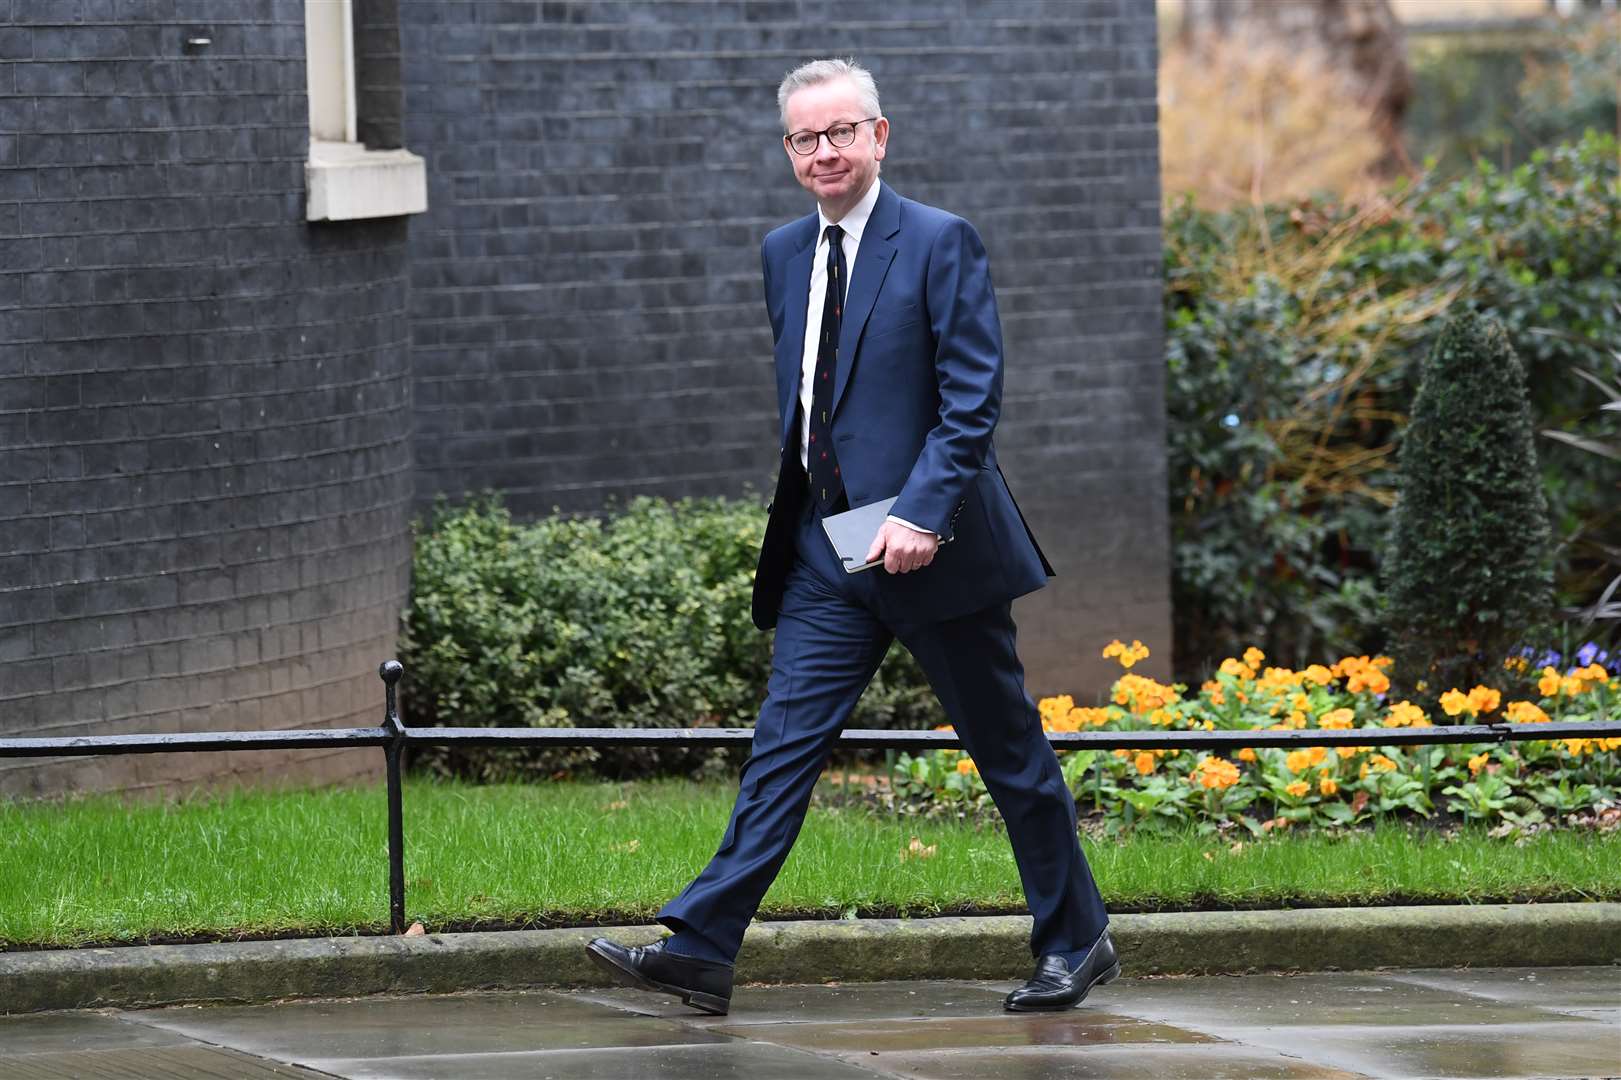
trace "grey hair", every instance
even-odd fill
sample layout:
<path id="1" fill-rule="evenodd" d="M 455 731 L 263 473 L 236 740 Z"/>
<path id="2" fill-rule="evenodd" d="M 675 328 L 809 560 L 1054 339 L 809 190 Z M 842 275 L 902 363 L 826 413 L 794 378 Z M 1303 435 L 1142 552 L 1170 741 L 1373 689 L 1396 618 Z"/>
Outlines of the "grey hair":
<path id="1" fill-rule="evenodd" d="M 856 90 L 863 110 L 870 116 L 882 116 L 878 91 L 871 73 L 852 60 L 823 59 L 808 62 L 790 71 L 781 82 L 778 91 L 779 116 L 785 132 L 787 128 L 786 107 L 789 97 L 798 90 L 842 78 L 850 81 Z"/>

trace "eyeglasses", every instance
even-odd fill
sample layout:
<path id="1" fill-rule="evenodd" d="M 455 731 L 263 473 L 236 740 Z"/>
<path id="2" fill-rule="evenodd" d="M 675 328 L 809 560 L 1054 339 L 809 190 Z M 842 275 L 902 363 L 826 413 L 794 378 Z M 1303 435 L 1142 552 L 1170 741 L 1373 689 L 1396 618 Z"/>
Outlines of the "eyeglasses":
<path id="1" fill-rule="evenodd" d="M 803 130 L 797 131 L 785 136 L 785 142 L 796 153 L 803 156 L 812 155 L 817 149 L 821 138 L 824 134 L 832 146 L 836 148 L 849 147 L 854 141 L 858 124 L 877 120 L 881 117 L 870 117 L 854 122 L 841 122 L 821 131 Z"/>

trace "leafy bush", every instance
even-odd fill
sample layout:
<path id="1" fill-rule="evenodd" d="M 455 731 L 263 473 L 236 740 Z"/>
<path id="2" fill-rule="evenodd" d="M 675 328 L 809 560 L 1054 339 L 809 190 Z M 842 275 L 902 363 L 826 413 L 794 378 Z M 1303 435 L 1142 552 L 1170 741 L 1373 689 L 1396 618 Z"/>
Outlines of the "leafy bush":
<path id="1" fill-rule="evenodd" d="M 746 500 L 632 500 L 621 513 L 601 518 L 550 518 L 527 525 L 516 524 L 493 491 L 458 508 L 439 496 L 428 523 L 414 522 L 415 552 L 412 590 L 401 633 L 403 719 L 412 725 L 572 727 L 735 727 L 752 725 L 763 694 L 770 663 L 770 638 L 754 629 L 749 615 L 752 580 L 765 518 L 759 505 Z M 414 763 L 431 770 L 488 780 L 571 771 L 589 766 L 620 776 L 717 767 L 728 758 L 725 752 L 635 748 L 612 751 L 481 747 L 420 749 Z M 856 710 L 852 727 L 924 726 L 937 720 L 938 708 L 925 680 L 904 650 L 895 649 Z"/>
<path id="2" fill-rule="evenodd" d="M 1483 684 L 1505 690 L 1502 662 L 1521 640 L 1545 638 L 1552 605 L 1548 544 L 1548 513 L 1540 482 L 1522 368 L 1498 322 L 1467 311 L 1449 320 L 1426 364 L 1399 456 L 1399 494 L 1381 573 L 1388 586 L 1392 654 L 1409 681 L 1401 690 L 1430 702 L 1441 685 Z"/>
<path id="3" fill-rule="evenodd" d="M 1604 369 L 1621 331 L 1621 194 L 1614 136 L 1590 134 L 1577 145 L 1555 147 L 1508 174 L 1482 163 L 1474 174 L 1445 183 L 1428 174 L 1369 205 L 1277 205 L 1230 213 L 1204 213 L 1185 205 L 1168 211 L 1165 223 L 1167 399 L 1176 676 L 1191 682 L 1251 641 L 1296 666 L 1315 656 L 1384 648 L 1376 560 L 1395 498 L 1395 447 L 1423 358 L 1435 345 L 1437 314 L 1453 306 L 1494 312 L 1526 367 L 1536 426 L 1601 439 L 1621 428 L 1621 413 L 1599 414 L 1594 386 L 1569 372 Z M 1567 614 L 1589 607 L 1615 575 L 1603 552 L 1618 547 L 1613 463 L 1548 437 L 1538 448 L 1554 536 L 1556 599 Z"/>

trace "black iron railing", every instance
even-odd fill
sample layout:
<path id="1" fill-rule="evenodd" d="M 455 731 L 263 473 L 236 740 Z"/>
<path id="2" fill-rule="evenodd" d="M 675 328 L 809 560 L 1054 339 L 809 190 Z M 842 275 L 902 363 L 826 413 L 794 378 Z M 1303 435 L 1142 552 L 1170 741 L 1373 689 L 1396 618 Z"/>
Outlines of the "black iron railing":
<path id="1" fill-rule="evenodd" d="M 377 746 L 383 748 L 387 783 L 390 925 L 395 934 L 406 929 L 401 755 L 405 745 L 498 745 L 568 747 L 654 746 L 715 747 L 747 745 L 753 729 L 536 728 L 406 728 L 398 718 L 396 690 L 404 667 L 394 659 L 381 664 L 379 673 L 386 687 L 383 726 L 375 728 L 0 738 L 0 758 Z M 1253 747 L 1443 744 L 1621 737 L 1621 719 L 1529 724 L 1507 722 L 1414 728 L 1191 731 L 1187 730 L 1048 732 L 1054 749 L 1176 749 L 1222 751 Z M 838 748 L 922 751 L 962 746 L 955 732 L 854 729 L 841 733 Z"/>

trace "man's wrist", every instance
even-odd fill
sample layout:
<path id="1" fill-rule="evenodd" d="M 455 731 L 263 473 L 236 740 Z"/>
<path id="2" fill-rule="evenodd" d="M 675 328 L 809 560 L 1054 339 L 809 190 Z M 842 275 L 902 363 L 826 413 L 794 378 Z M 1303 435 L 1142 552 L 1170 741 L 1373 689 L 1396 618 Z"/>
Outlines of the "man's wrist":
<path id="1" fill-rule="evenodd" d="M 887 515 L 886 520 L 900 525 L 913 531 L 921 533 L 932 537 L 938 540 L 940 535 L 929 529 L 922 527 L 904 519 L 891 515 Z"/>

